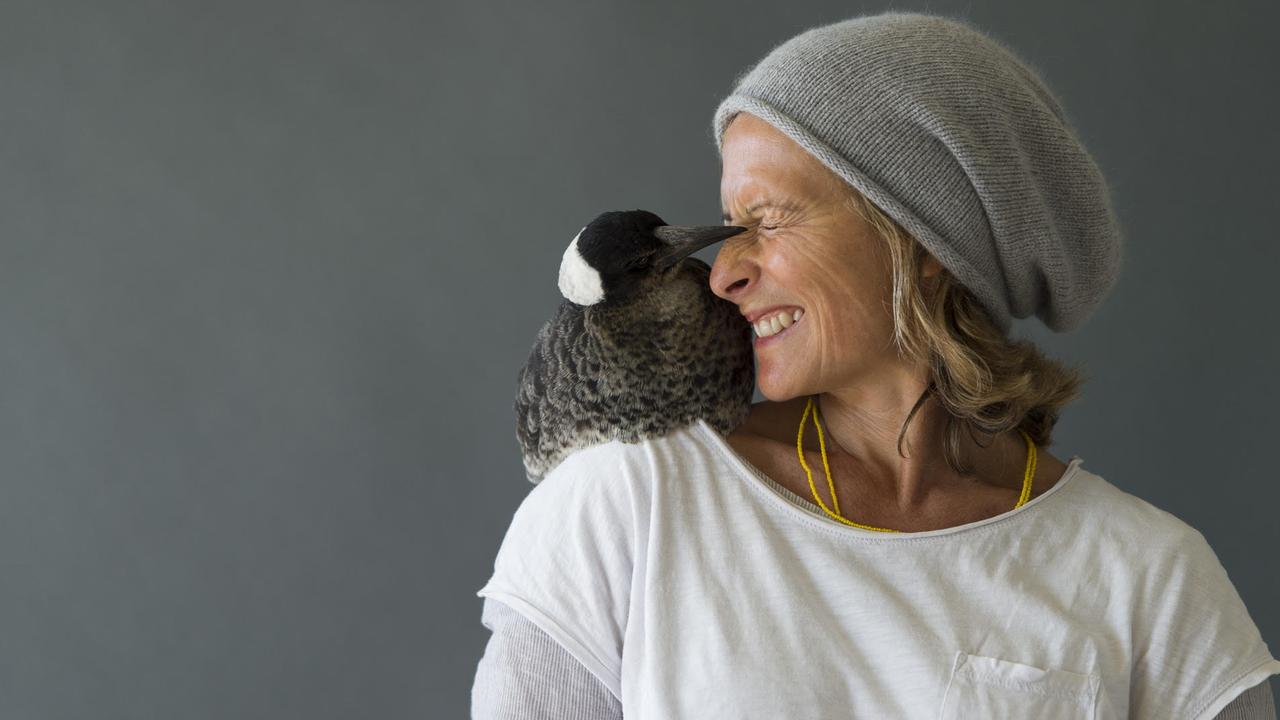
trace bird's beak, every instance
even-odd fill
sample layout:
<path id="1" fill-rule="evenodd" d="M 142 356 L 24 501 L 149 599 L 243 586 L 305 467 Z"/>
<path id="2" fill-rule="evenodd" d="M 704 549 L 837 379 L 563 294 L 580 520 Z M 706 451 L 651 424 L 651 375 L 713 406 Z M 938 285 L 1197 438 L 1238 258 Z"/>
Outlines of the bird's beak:
<path id="1" fill-rule="evenodd" d="M 741 226 L 690 226 L 660 225 L 653 230 L 654 235 L 672 246 L 655 260 L 655 268 L 660 271 L 665 271 L 693 253 L 703 248 L 749 229 Z"/>

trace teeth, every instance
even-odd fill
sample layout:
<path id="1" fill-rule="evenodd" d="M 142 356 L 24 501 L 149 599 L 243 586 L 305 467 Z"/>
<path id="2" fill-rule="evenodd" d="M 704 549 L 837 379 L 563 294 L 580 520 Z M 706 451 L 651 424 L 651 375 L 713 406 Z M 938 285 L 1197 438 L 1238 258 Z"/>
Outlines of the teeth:
<path id="1" fill-rule="evenodd" d="M 755 332 L 758 337 L 767 337 L 776 334 L 789 327 L 800 319 L 803 315 L 803 310 L 797 309 L 789 316 L 785 311 L 757 321 L 753 326 Z"/>

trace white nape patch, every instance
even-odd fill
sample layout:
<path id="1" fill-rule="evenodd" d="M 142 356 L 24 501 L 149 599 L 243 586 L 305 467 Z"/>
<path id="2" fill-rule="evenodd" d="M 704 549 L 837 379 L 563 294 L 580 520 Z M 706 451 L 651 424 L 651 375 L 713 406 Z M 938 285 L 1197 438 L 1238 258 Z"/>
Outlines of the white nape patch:
<path id="1" fill-rule="evenodd" d="M 588 306 L 593 305 L 604 298 L 603 282 L 599 272 L 588 264 L 579 251 L 577 243 L 581 233 L 586 229 L 585 225 L 574 238 L 564 253 L 559 271 L 558 287 L 562 295 L 567 299 L 579 305 Z"/>

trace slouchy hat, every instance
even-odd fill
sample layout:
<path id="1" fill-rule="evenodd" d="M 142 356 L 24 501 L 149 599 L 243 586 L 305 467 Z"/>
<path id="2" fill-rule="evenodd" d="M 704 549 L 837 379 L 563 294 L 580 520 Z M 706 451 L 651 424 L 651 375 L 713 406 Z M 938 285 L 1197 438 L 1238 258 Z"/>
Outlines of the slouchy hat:
<path id="1" fill-rule="evenodd" d="M 760 118 L 803 147 L 902 226 L 977 297 L 995 323 L 1007 334 L 1012 319 L 1035 315 L 1054 332 L 1069 332 L 1084 323 L 1114 286 L 1120 271 L 1122 238 L 1103 175 L 1075 132 L 1062 107 L 1034 69 L 1004 45 L 961 20 L 923 13 L 885 12 L 812 28 L 780 44 L 736 79 L 733 91 L 716 108 L 713 124 L 715 144 L 722 159 L 722 136 L 731 119 L 742 110 Z"/>

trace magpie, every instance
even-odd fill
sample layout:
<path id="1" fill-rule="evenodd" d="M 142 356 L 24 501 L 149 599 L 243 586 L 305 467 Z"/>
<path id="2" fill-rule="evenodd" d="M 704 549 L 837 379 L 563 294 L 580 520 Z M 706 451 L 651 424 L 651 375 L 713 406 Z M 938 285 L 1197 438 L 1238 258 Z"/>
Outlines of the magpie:
<path id="1" fill-rule="evenodd" d="M 515 403 L 516 429 L 527 479 L 536 486 L 546 474 L 576 450 L 617 439 L 628 444 L 659 437 L 702 418 L 721 434 L 728 434 L 746 418 L 754 392 L 753 330 L 734 304 L 716 296 L 709 287 L 710 266 L 690 254 L 748 229 L 741 226 L 674 226 L 648 210 L 605 211 L 580 230 L 563 253 L 557 283 L 563 298 L 551 318 L 540 328 L 525 365 L 520 369 Z"/>

